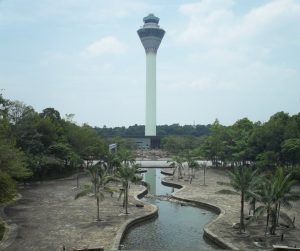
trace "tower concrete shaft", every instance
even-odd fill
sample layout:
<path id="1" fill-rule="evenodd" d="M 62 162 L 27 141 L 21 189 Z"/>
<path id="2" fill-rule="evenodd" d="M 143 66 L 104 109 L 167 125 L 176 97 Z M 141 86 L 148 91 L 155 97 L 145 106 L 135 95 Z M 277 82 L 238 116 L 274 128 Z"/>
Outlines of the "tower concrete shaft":
<path id="1" fill-rule="evenodd" d="M 153 15 L 154 14 L 150 14 L 143 19 L 144 23 L 143 27 L 137 31 L 138 34 L 145 49 L 146 55 L 146 108 L 145 131 L 145 136 L 156 136 L 156 54 L 162 39 L 165 33 L 165 31 L 158 26 L 159 18 Z"/>

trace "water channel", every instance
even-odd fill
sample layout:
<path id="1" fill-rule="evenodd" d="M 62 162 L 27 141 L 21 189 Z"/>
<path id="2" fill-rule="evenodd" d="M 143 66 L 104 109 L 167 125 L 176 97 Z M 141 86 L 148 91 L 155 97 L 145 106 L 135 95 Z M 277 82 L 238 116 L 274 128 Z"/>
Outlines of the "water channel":
<path id="1" fill-rule="evenodd" d="M 219 248 L 203 239 L 203 227 L 217 215 L 204 209 L 191 206 L 182 206 L 178 203 L 158 199 L 150 195 L 169 195 L 174 192 L 174 188 L 168 187 L 161 184 L 164 175 L 161 174 L 161 169 L 157 168 L 148 168 L 146 173 L 144 173 L 144 180 L 150 184 L 149 196 L 146 196 L 143 200 L 159 207 L 159 217 L 155 219 L 138 225 L 132 228 L 125 237 L 122 243 L 122 249 L 127 250 L 215 250 Z"/>

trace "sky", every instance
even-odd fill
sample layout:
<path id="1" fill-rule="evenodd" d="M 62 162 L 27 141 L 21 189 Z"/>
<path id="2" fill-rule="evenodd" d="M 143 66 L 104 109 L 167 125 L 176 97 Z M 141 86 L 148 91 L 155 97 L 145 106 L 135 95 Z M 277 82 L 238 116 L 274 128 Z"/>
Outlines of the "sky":
<path id="1" fill-rule="evenodd" d="M 145 52 L 136 32 L 143 24 L 142 18 L 152 12 L 160 18 L 160 25 L 166 32 L 157 54 L 157 124 L 211 124 L 216 118 L 224 125 L 230 125 L 240 119 L 246 117 L 253 121 L 265 122 L 276 112 L 283 111 L 292 115 L 299 112 L 300 102 L 300 0 L 204 0 L 198 1 L 158 0 L 0 0 L 0 91 L 5 98 L 24 102 L 39 112 L 48 107 L 52 107 L 59 111 L 63 118 L 66 114 L 75 114 L 74 120 L 79 124 L 87 123 L 93 126 L 126 126 L 145 123 Z"/>

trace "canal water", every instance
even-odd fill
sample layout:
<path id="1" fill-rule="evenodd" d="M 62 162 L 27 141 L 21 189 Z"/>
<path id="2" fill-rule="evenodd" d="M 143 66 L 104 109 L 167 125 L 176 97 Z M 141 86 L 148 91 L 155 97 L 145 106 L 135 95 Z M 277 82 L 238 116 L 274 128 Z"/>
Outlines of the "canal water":
<path id="1" fill-rule="evenodd" d="M 150 195 L 169 195 L 174 192 L 174 188 L 168 187 L 161 184 L 164 175 L 161 174 L 161 169 L 157 168 L 148 168 L 146 173 L 144 173 L 144 180 L 150 184 L 150 189 L 149 196 L 146 196 L 143 200 L 149 203 L 154 204 L 159 207 L 159 217 L 153 220 L 139 224 L 131 229 L 122 242 L 122 249 L 125 250 L 203 250 L 214 250 L 219 249 L 214 245 L 209 243 L 203 239 L 203 227 L 216 216 L 216 214 L 200 208 L 189 206 L 183 206 L 179 203 L 172 202 L 158 199 Z"/>

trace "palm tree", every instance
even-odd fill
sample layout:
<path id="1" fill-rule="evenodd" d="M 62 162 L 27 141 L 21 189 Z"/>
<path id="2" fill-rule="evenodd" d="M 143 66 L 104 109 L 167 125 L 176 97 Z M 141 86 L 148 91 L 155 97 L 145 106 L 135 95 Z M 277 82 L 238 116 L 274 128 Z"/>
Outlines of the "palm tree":
<path id="1" fill-rule="evenodd" d="M 239 194 L 240 196 L 240 221 L 239 232 L 245 231 L 244 214 L 244 207 L 245 197 L 248 192 L 249 194 L 251 190 L 258 184 L 260 179 L 257 176 L 257 170 L 252 170 L 251 168 L 243 166 L 237 166 L 239 167 L 235 167 L 233 171 L 229 173 L 229 177 L 230 181 L 228 182 L 218 182 L 218 184 L 224 185 L 232 187 L 235 191 L 225 189 L 223 190 L 218 191 L 219 193 L 232 194 Z"/>
<path id="2" fill-rule="evenodd" d="M 175 173 L 177 169 L 178 180 L 180 178 L 182 178 L 182 172 L 184 169 L 184 168 L 183 164 L 184 160 L 183 158 L 179 156 L 174 156 L 176 157 L 173 157 L 171 161 L 167 161 L 171 163 L 170 164 L 169 166 L 173 168 L 173 176 Z"/>
<path id="3" fill-rule="evenodd" d="M 186 161 L 189 169 L 190 177 L 191 178 L 195 178 L 195 170 L 199 169 L 200 167 L 199 163 L 189 154 L 191 153 L 188 153 L 185 158 Z"/>
<path id="4" fill-rule="evenodd" d="M 121 166 L 121 162 L 119 157 L 116 153 L 112 153 L 108 152 L 106 156 L 104 158 L 104 163 L 103 163 L 106 169 L 109 174 L 114 174 L 117 168 Z"/>
<path id="5" fill-rule="evenodd" d="M 97 209 L 97 221 L 100 221 L 99 208 L 100 210 L 100 201 L 103 201 L 105 197 L 104 196 L 104 192 L 108 192 L 112 195 L 113 194 L 113 190 L 106 185 L 115 178 L 111 177 L 113 176 L 108 176 L 104 168 L 101 164 L 97 164 L 87 168 L 87 171 L 91 179 L 91 184 L 87 185 L 85 185 L 83 190 L 75 195 L 75 199 L 77 199 L 81 197 L 89 194 L 93 194 L 96 199 Z"/>
<path id="6" fill-rule="evenodd" d="M 278 199 L 276 207 L 277 214 L 276 217 L 276 226 L 278 225 L 278 221 L 279 219 L 281 206 L 288 208 L 288 209 L 292 207 L 291 201 L 294 201 L 299 199 L 299 197 L 298 193 L 293 192 L 292 189 L 296 184 L 296 180 L 294 180 L 290 174 L 285 175 L 284 173 L 284 169 L 281 167 L 279 167 L 276 172 L 275 176 L 276 180 L 276 185 L 278 190 L 277 197 Z M 274 228 L 274 232 L 275 234 L 275 230 Z"/>
<path id="7" fill-rule="evenodd" d="M 130 182 L 133 183 L 141 183 L 142 179 L 142 177 L 136 174 L 139 166 L 137 165 L 129 166 L 129 164 L 128 163 L 124 163 L 117 171 L 116 176 L 118 180 L 122 183 L 122 191 L 121 189 L 120 198 L 122 195 L 124 196 L 123 207 L 125 207 L 125 213 L 128 214 L 128 200 L 129 188 Z"/>
<path id="8" fill-rule="evenodd" d="M 274 215 L 275 214 L 273 204 L 274 206 L 274 201 L 276 197 L 276 193 L 274 188 L 274 184 L 268 179 L 265 178 L 260 187 L 259 191 L 256 192 L 258 193 L 253 194 L 262 205 L 256 208 L 254 212 L 254 214 L 256 218 L 261 215 L 265 212 L 267 212 L 266 225 L 265 234 L 267 233 L 270 217 L 270 215 Z"/>
<path id="9" fill-rule="evenodd" d="M 199 164 L 200 168 L 203 168 L 203 181 L 205 187 L 206 185 L 206 179 L 207 165 L 204 161 L 203 163 Z"/>
<path id="10" fill-rule="evenodd" d="M 135 157 L 131 151 L 123 149 L 121 149 L 118 153 L 119 159 L 121 162 L 122 163 L 127 164 L 131 164 L 131 165 L 135 163 Z"/>
<path id="11" fill-rule="evenodd" d="M 299 196 L 296 192 L 291 191 L 293 186 L 295 185 L 295 180 L 293 180 L 290 174 L 285 175 L 283 168 L 279 167 L 276 171 L 275 175 L 271 176 L 270 178 L 265 180 L 263 185 L 260 190 L 257 194 L 257 199 L 264 204 L 257 208 L 256 213 L 258 215 L 260 215 L 267 211 L 266 229 L 265 234 L 267 233 L 270 219 L 271 217 L 271 226 L 269 232 L 270 234 L 275 235 L 276 229 L 280 215 L 281 206 L 290 209 L 292 206 L 291 201 L 299 200 Z"/>

